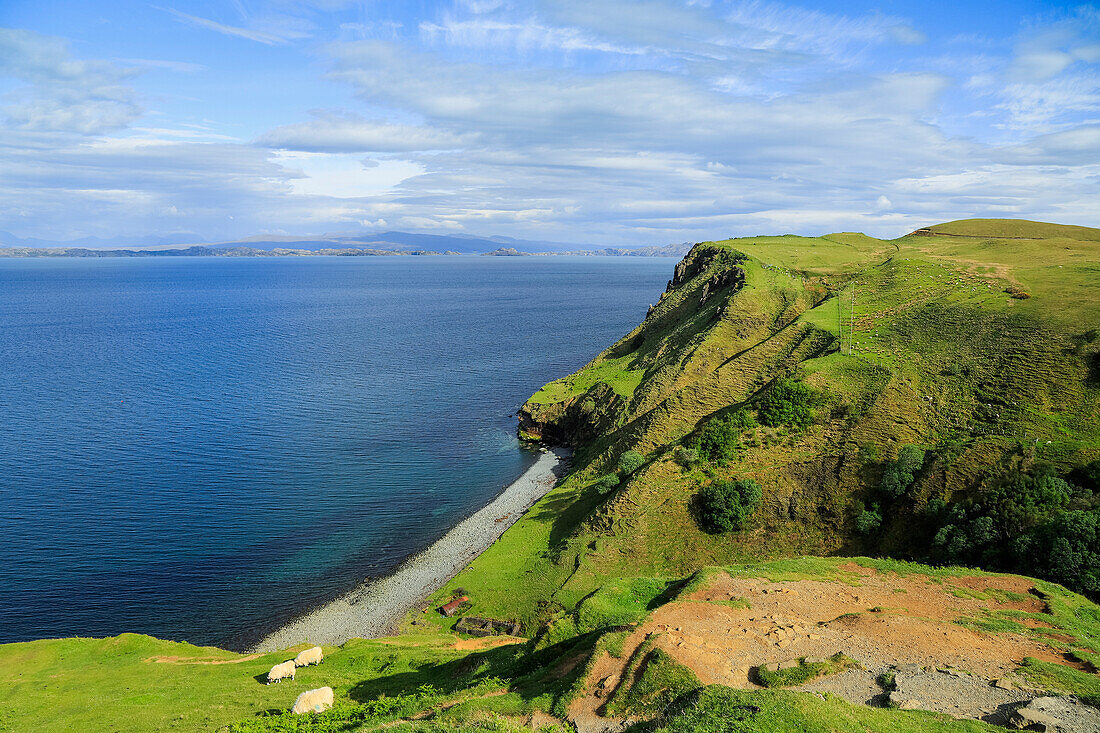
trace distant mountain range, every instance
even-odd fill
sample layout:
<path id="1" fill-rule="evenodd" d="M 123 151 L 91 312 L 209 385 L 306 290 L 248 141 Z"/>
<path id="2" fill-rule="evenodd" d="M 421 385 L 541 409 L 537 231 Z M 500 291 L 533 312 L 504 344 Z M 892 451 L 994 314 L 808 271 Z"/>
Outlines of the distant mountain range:
<path id="1" fill-rule="evenodd" d="M 624 248 L 582 249 L 573 244 L 533 240 L 523 240 L 500 236 L 480 237 L 462 234 L 440 235 L 392 231 L 376 234 L 330 233 L 315 236 L 258 235 L 238 240 L 217 242 L 195 242 L 196 235 L 185 233 L 145 238 L 139 243 L 130 244 L 123 241 L 91 237 L 64 242 L 54 242 L 32 238 L 21 238 L 0 230 L 0 257 L 137 257 L 160 256 L 232 256 L 237 257 L 335 255 L 349 256 L 470 254 L 636 256 L 683 256 L 690 248 L 690 243 Z"/>

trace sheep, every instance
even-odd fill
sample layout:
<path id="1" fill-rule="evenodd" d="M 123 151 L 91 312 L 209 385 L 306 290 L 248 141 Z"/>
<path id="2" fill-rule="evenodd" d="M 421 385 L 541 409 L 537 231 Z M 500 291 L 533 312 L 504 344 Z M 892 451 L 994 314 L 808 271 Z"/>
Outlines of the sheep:
<path id="1" fill-rule="evenodd" d="M 294 660 L 295 667 L 302 667 L 314 664 L 320 664 L 323 660 L 323 654 L 321 646 L 315 646 L 311 648 L 301 651 Z"/>
<path id="2" fill-rule="evenodd" d="M 334 694 L 331 687 L 324 687 L 303 692 L 298 696 L 292 708 L 293 714 L 300 714 L 308 712 L 322 712 L 332 707 L 334 700 Z"/>
<path id="3" fill-rule="evenodd" d="M 268 673 L 267 678 L 267 684 L 280 681 L 289 677 L 292 681 L 295 677 L 295 665 L 293 660 L 289 660 L 273 666 Z"/>

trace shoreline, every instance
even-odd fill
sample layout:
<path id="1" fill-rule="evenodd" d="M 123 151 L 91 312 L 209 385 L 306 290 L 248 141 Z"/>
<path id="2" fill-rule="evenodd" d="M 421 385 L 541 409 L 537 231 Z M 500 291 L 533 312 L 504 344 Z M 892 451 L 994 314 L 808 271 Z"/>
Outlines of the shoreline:
<path id="1" fill-rule="evenodd" d="M 562 448 L 548 449 L 522 474 L 489 503 L 459 523 L 429 547 L 407 559 L 389 576 L 364 582 L 351 591 L 302 615 L 269 634 L 247 651 L 253 653 L 276 651 L 301 643 L 339 645 L 352 638 L 373 638 L 390 635 L 408 612 L 451 579 L 488 548 L 530 508 L 556 485 L 569 452 Z"/>

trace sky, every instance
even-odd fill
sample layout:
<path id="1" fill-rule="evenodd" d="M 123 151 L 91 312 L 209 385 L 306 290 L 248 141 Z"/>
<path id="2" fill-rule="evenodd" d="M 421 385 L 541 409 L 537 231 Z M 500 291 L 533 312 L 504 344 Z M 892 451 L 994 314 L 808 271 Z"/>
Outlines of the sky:
<path id="1" fill-rule="evenodd" d="M 933 223 L 969 217 L 1013 217 L 1100 227 L 1100 5 L 1017 0 L 936 2 L 899 0 L 799 3 L 686 0 L 362 0 L 284 0 L 176 1 L 0 0 L 0 232 L 57 242 L 96 237 L 112 242 L 221 241 L 259 234 L 288 235 L 392 230 L 493 235 L 597 245 L 647 245 L 772 233 L 857 231 L 891 238 Z"/>

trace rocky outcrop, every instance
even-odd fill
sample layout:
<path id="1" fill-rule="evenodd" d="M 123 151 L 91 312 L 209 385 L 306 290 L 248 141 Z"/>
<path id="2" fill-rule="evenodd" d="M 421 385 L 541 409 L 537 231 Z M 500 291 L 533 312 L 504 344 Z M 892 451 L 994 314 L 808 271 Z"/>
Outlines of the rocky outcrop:
<path id="1" fill-rule="evenodd" d="M 711 248 L 702 248 L 697 244 L 675 267 L 673 279 L 669 280 L 665 292 L 670 292 L 680 287 L 708 268 L 719 257 L 719 251 Z"/>
<path id="2" fill-rule="evenodd" d="M 733 286 L 739 290 L 745 283 L 745 273 L 743 269 L 739 267 L 734 267 L 720 272 L 710 278 L 703 284 L 699 300 L 700 307 L 704 306 L 711 297 L 720 290 L 728 286 Z"/>
<path id="3" fill-rule="evenodd" d="M 1009 720 L 1009 726 L 1019 730 L 1040 731 L 1048 733 L 1068 733 L 1080 731 L 1100 731 L 1100 710 L 1080 702 L 1077 698 L 1069 696 L 1065 697 L 1046 696 L 1033 699 L 1025 705 L 1017 709 Z"/>
<path id="4" fill-rule="evenodd" d="M 545 404 L 528 402 L 519 410 L 519 435 L 523 440 L 536 441 L 549 445 L 562 445 L 577 448 L 592 442 L 612 428 L 618 416 L 626 404 L 625 399 L 619 395 L 607 384 L 601 382 L 595 384 L 585 393 L 560 402 Z"/>

